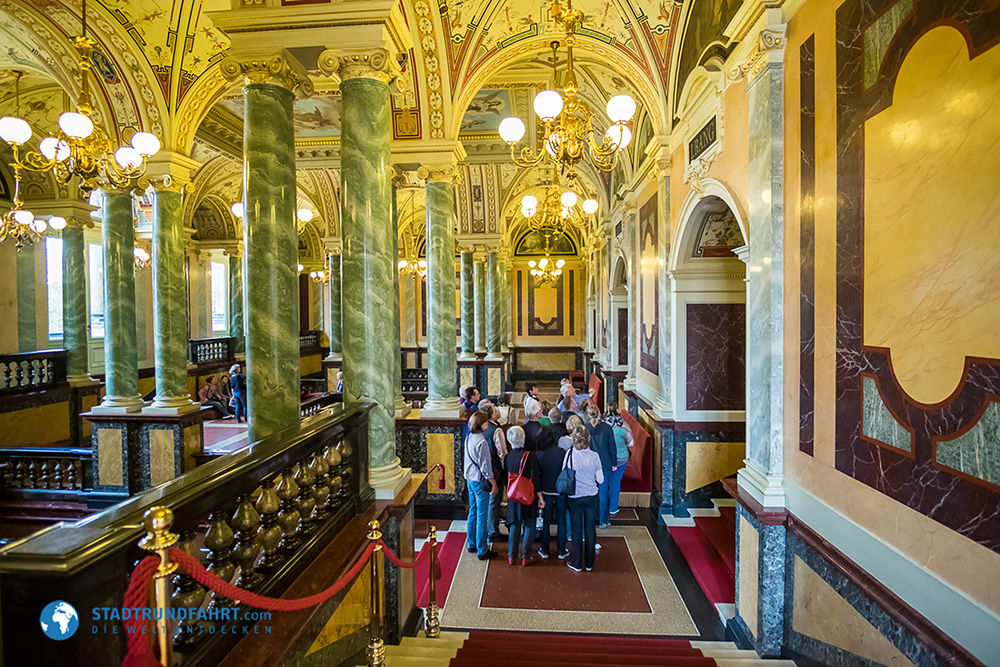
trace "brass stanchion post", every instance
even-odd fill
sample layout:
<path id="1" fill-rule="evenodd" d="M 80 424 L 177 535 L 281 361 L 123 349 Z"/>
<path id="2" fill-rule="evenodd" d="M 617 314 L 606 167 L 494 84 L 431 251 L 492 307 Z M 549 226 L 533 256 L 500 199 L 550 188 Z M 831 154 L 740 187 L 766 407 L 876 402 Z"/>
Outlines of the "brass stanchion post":
<path id="1" fill-rule="evenodd" d="M 429 638 L 438 638 L 440 635 L 440 625 L 438 617 L 438 607 L 436 603 L 436 585 L 437 557 L 436 551 L 437 541 L 436 526 L 431 526 L 429 534 L 430 549 L 429 560 L 430 558 L 429 571 L 429 597 L 428 604 L 425 611 L 425 635 Z"/>
<path id="2" fill-rule="evenodd" d="M 375 543 L 370 562 L 370 581 L 372 615 L 370 625 L 370 636 L 367 653 L 369 667 L 382 667 L 385 663 L 385 648 L 381 635 L 382 599 L 381 601 L 382 553 L 381 546 L 378 542 L 382 537 L 379 521 L 375 520 L 369 523 L 368 539 Z"/>
<path id="3" fill-rule="evenodd" d="M 178 566 L 169 561 L 169 549 L 178 542 L 178 537 L 170 531 L 173 520 L 172 511 L 167 507 L 156 506 L 146 511 L 144 518 L 148 533 L 139 543 L 140 548 L 151 553 L 157 553 L 161 560 L 154 577 L 154 590 L 156 610 L 155 617 L 156 634 L 159 650 L 159 662 L 164 667 L 172 667 L 172 657 L 173 633 L 168 617 L 171 604 L 171 579 Z"/>

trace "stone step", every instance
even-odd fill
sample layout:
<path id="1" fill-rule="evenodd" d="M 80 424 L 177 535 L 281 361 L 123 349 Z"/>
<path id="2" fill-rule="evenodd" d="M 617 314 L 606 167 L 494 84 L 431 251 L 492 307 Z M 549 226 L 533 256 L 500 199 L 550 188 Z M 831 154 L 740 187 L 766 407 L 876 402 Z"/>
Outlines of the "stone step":
<path id="1" fill-rule="evenodd" d="M 735 650 L 738 648 L 733 642 L 719 641 L 691 641 L 690 644 L 692 648 L 699 649 L 703 651 L 708 650 Z"/>
<path id="2" fill-rule="evenodd" d="M 449 660 L 456 655 L 459 647 L 452 645 L 429 646 L 427 645 L 401 645 L 399 646 L 390 646 L 386 648 L 386 655 L 394 657 L 417 657 L 440 658 Z"/>

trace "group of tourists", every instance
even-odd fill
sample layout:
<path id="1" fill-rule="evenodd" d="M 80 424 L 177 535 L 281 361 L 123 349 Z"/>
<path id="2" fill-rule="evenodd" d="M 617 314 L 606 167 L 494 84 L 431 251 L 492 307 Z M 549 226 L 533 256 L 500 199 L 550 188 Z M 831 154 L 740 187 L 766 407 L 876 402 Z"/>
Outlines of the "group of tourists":
<path id="1" fill-rule="evenodd" d="M 505 494 L 509 564 L 527 566 L 552 555 L 567 560 L 568 567 L 577 572 L 593 570 L 598 549 L 596 528 L 610 528 L 610 517 L 618 513 L 621 484 L 633 445 L 632 431 L 619 414 L 617 403 L 609 402 L 603 412 L 592 395 L 579 396 L 567 378 L 561 384 L 559 405 L 546 407 L 540 399 L 536 383 L 525 384 L 524 425 L 513 425 L 504 430 L 501 410 L 488 399 L 481 399 L 475 387 L 466 389 L 463 396 L 467 421 L 464 449 L 464 475 L 469 493 L 469 511 L 467 527 L 467 551 L 476 553 L 481 561 L 499 556 L 489 545 L 505 537 L 499 532 L 500 512 Z M 555 548 L 551 550 L 553 526 L 555 530 Z"/>
<path id="2" fill-rule="evenodd" d="M 241 368 L 240 364 L 233 364 L 229 370 L 229 374 L 211 375 L 205 377 L 203 386 L 199 390 L 198 394 L 200 403 L 205 406 L 213 407 L 221 413 L 223 419 L 235 418 L 237 423 L 246 422 L 247 416 L 247 379 Z"/>

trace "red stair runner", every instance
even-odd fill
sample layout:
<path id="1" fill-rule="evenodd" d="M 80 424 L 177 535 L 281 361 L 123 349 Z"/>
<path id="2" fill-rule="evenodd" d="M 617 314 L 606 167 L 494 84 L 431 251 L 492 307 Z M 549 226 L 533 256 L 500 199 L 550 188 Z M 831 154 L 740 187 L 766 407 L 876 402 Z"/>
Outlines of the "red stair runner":
<path id="1" fill-rule="evenodd" d="M 436 602 L 439 607 L 443 606 L 447 596 L 465 546 L 466 533 L 448 532 L 443 543 L 439 544 L 438 551 L 442 573 L 442 577 L 437 581 L 436 596 Z M 415 588 L 418 592 L 416 605 L 421 608 L 426 608 L 429 601 L 429 559 L 415 567 Z M 429 548 L 429 543 L 425 543 L 420 553 Z"/>
<path id="2" fill-rule="evenodd" d="M 721 517 L 696 517 L 694 520 L 697 528 L 707 539 L 715 550 L 724 565 L 735 578 L 735 528 Z"/>
<path id="3" fill-rule="evenodd" d="M 669 531 L 692 571 L 699 585 L 705 593 L 711 603 L 716 604 L 722 603 L 731 604 L 735 603 L 735 581 L 734 572 L 730 570 L 705 534 L 698 527 L 670 526 Z"/>
<path id="4" fill-rule="evenodd" d="M 473 631 L 449 663 L 450 667 L 571 667 L 709 667 L 716 665 L 714 659 L 704 657 L 700 650 L 692 648 L 689 641 L 638 637 L 607 636 Z"/>

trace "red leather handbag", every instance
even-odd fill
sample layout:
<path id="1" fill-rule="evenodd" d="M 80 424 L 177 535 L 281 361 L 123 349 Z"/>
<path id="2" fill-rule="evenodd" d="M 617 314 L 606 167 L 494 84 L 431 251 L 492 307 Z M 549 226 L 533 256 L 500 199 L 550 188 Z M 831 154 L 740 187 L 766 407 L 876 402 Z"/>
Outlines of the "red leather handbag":
<path id="1" fill-rule="evenodd" d="M 518 473 L 508 472 L 507 495 L 509 499 L 524 505 L 531 505 L 535 499 L 535 490 L 530 477 L 523 476 L 524 467 L 530 452 L 524 452 L 521 461 Z"/>

